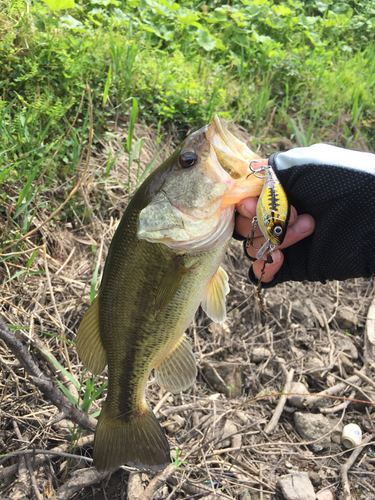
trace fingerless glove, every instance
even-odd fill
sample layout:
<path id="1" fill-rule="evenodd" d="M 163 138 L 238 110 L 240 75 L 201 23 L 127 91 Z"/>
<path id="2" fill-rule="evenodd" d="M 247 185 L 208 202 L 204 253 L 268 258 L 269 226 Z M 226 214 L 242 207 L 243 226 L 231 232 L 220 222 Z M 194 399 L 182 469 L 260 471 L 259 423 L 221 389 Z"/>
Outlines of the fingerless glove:
<path id="1" fill-rule="evenodd" d="M 284 153 L 276 153 L 269 158 L 269 163 L 276 173 L 291 203 L 299 214 L 310 214 L 315 219 L 316 229 L 312 235 L 283 250 L 284 261 L 282 266 L 271 283 L 263 284 L 264 289 L 286 281 L 319 281 L 324 283 L 328 280 L 342 280 L 359 277 L 369 277 L 375 274 L 375 154 L 348 150 L 324 144 L 318 144 L 304 148 L 297 148 Z M 251 268 L 249 274 L 250 281 L 256 284 L 258 282 Z"/>

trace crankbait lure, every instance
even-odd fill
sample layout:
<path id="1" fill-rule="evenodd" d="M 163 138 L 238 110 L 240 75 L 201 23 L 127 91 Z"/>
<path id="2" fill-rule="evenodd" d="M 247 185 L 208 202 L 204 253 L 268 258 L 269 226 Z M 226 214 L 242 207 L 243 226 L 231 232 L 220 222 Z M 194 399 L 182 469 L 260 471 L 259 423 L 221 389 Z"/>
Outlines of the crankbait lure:
<path id="1" fill-rule="evenodd" d="M 260 173 L 265 179 L 262 191 L 258 200 L 256 214 L 252 221 L 252 230 L 251 237 L 244 242 L 245 250 L 251 246 L 255 249 L 253 242 L 255 230 L 258 225 L 262 233 L 266 240 L 256 254 L 256 260 L 261 259 L 267 255 L 263 265 L 257 288 L 260 310 L 265 314 L 269 314 L 264 306 L 261 291 L 261 285 L 267 263 L 272 263 L 272 253 L 276 246 L 281 245 L 285 237 L 289 220 L 290 212 L 290 204 L 283 188 L 274 171 L 271 166 L 264 166 L 258 169 L 254 169 L 251 164 L 257 161 L 251 161 L 249 167 L 252 174 L 259 177 Z"/>
<path id="2" fill-rule="evenodd" d="M 262 171 L 265 172 L 265 179 L 262 191 L 257 204 L 256 216 L 253 220 L 253 232 L 255 231 L 257 224 L 266 240 L 256 255 L 256 259 L 261 259 L 270 252 L 271 255 L 276 246 L 281 245 L 284 239 L 287 229 L 290 213 L 290 205 L 286 194 L 272 167 L 265 166 L 255 171 L 250 164 L 250 168 L 255 175 Z"/>

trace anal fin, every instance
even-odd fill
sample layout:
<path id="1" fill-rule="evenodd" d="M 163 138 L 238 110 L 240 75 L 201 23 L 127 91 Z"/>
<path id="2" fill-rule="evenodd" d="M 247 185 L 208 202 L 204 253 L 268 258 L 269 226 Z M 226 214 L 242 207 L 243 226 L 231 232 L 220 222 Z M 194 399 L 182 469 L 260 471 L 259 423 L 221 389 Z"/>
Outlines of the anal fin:
<path id="1" fill-rule="evenodd" d="M 97 295 L 90 307 L 84 315 L 78 329 L 76 346 L 78 354 L 85 366 L 94 374 L 98 374 L 102 372 L 107 363 L 107 359 L 106 352 L 102 343 L 100 335 L 99 318 L 99 305 L 98 301 L 99 295 Z"/>
<path id="2" fill-rule="evenodd" d="M 217 271 L 213 276 L 207 286 L 201 305 L 206 314 L 214 321 L 222 324 L 226 318 L 226 296 L 229 292 L 228 276 L 226 272 L 223 268 L 219 267 Z"/>
<path id="3" fill-rule="evenodd" d="M 173 347 L 155 367 L 155 373 L 157 382 L 164 390 L 174 393 L 178 393 L 187 389 L 194 384 L 197 375 L 196 360 L 189 341 L 185 335 L 182 335 Z"/>

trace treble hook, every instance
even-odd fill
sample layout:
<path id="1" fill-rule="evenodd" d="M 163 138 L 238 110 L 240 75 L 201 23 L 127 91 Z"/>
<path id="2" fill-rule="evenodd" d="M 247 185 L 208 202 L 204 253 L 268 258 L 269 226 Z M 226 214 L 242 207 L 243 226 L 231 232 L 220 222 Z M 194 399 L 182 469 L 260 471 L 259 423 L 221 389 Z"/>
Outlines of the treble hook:
<path id="1" fill-rule="evenodd" d="M 249 164 L 249 168 L 251 171 L 251 172 L 247 177 L 247 178 L 251 175 L 253 175 L 258 178 L 263 178 L 267 175 L 266 174 L 259 176 L 261 175 L 257 175 L 258 173 L 263 171 L 264 172 L 267 168 L 267 166 L 264 166 L 258 169 L 254 169 L 252 166 L 252 163 L 256 163 L 259 161 L 257 160 L 251 160 Z"/>

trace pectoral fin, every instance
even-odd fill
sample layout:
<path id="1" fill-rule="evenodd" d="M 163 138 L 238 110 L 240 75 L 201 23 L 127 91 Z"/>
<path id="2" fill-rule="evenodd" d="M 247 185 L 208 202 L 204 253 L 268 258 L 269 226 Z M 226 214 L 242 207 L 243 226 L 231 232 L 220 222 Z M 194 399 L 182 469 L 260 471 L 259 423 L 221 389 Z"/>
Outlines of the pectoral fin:
<path id="1" fill-rule="evenodd" d="M 157 289 L 155 303 L 155 318 L 157 318 L 160 313 L 170 301 L 178 290 L 188 275 L 190 268 L 187 268 L 184 264 L 183 258 L 180 256 L 176 257 L 164 276 Z"/>
<path id="2" fill-rule="evenodd" d="M 77 352 L 83 363 L 93 374 L 98 374 L 102 372 L 107 363 L 107 356 L 100 337 L 99 318 L 98 295 L 84 315 L 78 329 L 77 340 Z"/>
<path id="3" fill-rule="evenodd" d="M 196 360 L 189 341 L 185 335 L 182 335 L 173 347 L 155 367 L 155 373 L 157 382 L 159 386 L 168 391 L 174 393 L 178 393 L 187 389 L 194 384 L 197 375 Z"/>
<path id="4" fill-rule="evenodd" d="M 226 296 L 229 292 L 228 276 L 223 268 L 219 267 L 218 271 L 214 275 L 211 279 L 206 289 L 201 305 L 206 314 L 214 321 L 222 324 L 226 318 Z"/>

